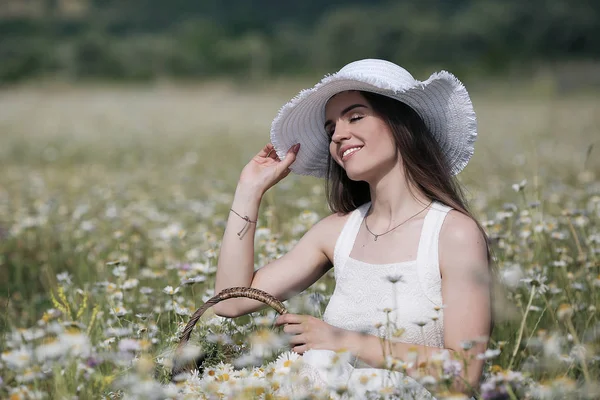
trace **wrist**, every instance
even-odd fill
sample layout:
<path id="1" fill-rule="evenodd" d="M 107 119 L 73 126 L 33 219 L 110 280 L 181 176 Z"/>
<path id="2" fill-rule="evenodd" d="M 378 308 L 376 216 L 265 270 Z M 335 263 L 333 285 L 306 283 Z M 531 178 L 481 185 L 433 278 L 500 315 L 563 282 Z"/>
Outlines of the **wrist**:
<path id="1" fill-rule="evenodd" d="M 338 350 L 347 351 L 354 355 L 354 356 L 358 356 L 360 345 L 359 343 L 360 341 L 359 333 L 349 330 L 344 330 L 340 338 L 341 339 L 338 343 Z"/>
<path id="2" fill-rule="evenodd" d="M 237 186 L 231 208 L 237 214 L 243 217 L 247 217 L 251 220 L 256 221 L 258 217 L 258 212 L 263 193 L 257 188 L 251 186 L 239 185 Z"/>
<path id="3" fill-rule="evenodd" d="M 235 193 L 235 197 L 241 197 L 245 201 L 256 201 L 260 202 L 264 194 L 264 190 L 258 185 L 243 182 L 239 181 Z"/>

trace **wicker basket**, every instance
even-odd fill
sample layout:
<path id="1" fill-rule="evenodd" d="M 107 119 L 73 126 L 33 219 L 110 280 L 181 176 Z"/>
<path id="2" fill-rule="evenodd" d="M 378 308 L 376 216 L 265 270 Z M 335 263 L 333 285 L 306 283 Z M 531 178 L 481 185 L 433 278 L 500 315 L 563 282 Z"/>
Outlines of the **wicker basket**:
<path id="1" fill-rule="evenodd" d="M 271 295 L 259 289 L 243 287 L 234 287 L 223 290 L 211 298 L 196 311 L 192 316 L 181 334 L 179 343 L 175 352 L 175 357 L 171 374 L 171 379 L 182 372 L 186 372 L 196 368 L 200 368 L 204 358 L 188 362 L 178 362 L 184 347 L 188 342 L 191 336 L 192 330 L 200 318 L 207 309 L 220 302 L 227 299 L 243 297 L 260 301 L 269 306 L 280 314 L 286 314 L 287 311 L 284 305 L 277 299 Z"/>

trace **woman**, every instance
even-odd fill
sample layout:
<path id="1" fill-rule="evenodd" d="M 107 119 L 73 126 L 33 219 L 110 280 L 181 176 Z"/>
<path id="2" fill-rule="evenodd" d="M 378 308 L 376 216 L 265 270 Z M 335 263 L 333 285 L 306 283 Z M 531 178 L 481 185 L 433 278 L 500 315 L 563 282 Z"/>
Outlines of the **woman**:
<path id="1" fill-rule="evenodd" d="M 325 380 L 347 379 L 349 388 L 357 371 L 366 371 L 378 377 L 391 360 L 400 360 L 408 375 L 419 373 L 419 367 L 439 358 L 442 349 L 459 372 L 452 389 L 467 392 L 478 387 L 484 361 L 476 356 L 484 353 L 491 330 L 491 299 L 488 244 L 483 230 L 466 208 L 459 185 L 452 178 L 465 167 L 472 155 L 476 131 L 476 120 L 472 105 L 464 86 L 448 72 L 435 73 L 425 82 L 416 81 L 404 68 L 383 60 L 361 60 L 350 64 L 297 96 L 282 108 L 272 125 L 271 142 L 256 155 L 241 173 L 221 247 L 215 286 L 216 291 L 235 286 L 256 287 L 284 300 L 306 289 L 330 268 L 335 266 L 336 287 L 322 320 L 310 316 L 289 314 L 281 316 L 276 321 L 289 334 L 291 347 L 319 370 L 315 377 Z M 291 172 L 327 178 L 328 202 L 333 213 L 313 226 L 289 253 L 254 272 L 254 230 L 262 194 Z M 319 369 L 317 360 L 341 350 L 348 350 L 361 368 L 344 370 L 334 377 Z M 255 311 L 263 305 L 251 299 L 231 299 L 214 306 L 217 315 L 235 317 Z M 430 396 L 422 387 L 417 385 L 417 398 Z M 426 374 L 440 375 L 430 369 Z M 406 376 L 397 372 L 395 378 Z"/>

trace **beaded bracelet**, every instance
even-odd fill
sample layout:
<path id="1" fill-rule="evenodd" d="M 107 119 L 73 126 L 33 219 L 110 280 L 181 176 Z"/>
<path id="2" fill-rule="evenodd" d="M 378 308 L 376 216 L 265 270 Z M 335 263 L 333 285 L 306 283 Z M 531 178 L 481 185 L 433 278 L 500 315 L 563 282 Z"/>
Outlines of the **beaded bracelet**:
<path id="1" fill-rule="evenodd" d="M 247 229 L 249 223 L 250 224 L 256 224 L 257 220 L 253 221 L 247 216 L 243 216 L 236 212 L 235 210 L 231 209 L 229 210 L 247 222 L 245 224 L 244 226 L 237 234 L 240 239 L 243 232 Z"/>

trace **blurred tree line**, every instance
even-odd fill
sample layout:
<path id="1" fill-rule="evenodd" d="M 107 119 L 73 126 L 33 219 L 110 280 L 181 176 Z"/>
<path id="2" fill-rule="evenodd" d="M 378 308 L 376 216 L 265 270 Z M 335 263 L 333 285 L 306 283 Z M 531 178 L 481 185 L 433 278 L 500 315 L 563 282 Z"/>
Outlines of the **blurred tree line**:
<path id="1" fill-rule="evenodd" d="M 326 0 L 283 1 L 276 0 L 0 0 L 0 82 L 13 82 L 31 78 L 51 76 L 70 80 L 99 79 L 149 80 L 161 77 L 204 78 L 224 75 L 258 79 L 280 75 L 321 74 L 334 71 L 350 60 L 368 57 L 385 58 L 411 68 L 439 66 L 464 73 L 499 74 L 513 68 L 572 60 L 597 60 L 600 53 L 600 0 Z"/>

